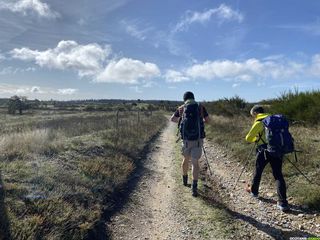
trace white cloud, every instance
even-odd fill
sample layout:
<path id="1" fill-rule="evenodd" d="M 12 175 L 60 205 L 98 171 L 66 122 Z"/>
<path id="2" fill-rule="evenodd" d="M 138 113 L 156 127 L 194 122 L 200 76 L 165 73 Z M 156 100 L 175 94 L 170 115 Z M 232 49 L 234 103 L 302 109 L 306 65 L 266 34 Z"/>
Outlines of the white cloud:
<path id="1" fill-rule="evenodd" d="M 33 67 L 23 68 L 21 68 L 6 67 L 0 70 L 0 75 L 5 75 L 16 74 L 30 72 L 34 72 L 37 70 Z"/>
<path id="2" fill-rule="evenodd" d="M 109 62 L 109 63 L 101 73 L 96 76 L 95 82 L 110 82 L 127 84 L 136 84 L 142 81 L 156 77 L 160 75 L 160 71 L 156 64 L 146 62 L 146 63 L 141 61 L 128 58 L 123 58 L 119 60 L 113 60 Z"/>
<path id="3" fill-rule="evenodd" d="M 75 94 L 78 90 L 78 89 L 67 88 L 65 89 L 58 89 L 57 92 L 58 94 L 63 95 L 71 95 Z"/>
<path id="4" fill-rule="evenodd" d="M 74 41 L 60 41 L 56 48 L 43 51 L 33 50 L 26 48 L 15 49 L 10 52 L 13 58 L 27 61 L 28 60 L 33 61 L 40 66 L 54 69 L 58 69 L 62 70 L 71 69 L 76 70 L 81 77 L 95 74 L 100 71 L 101 68 L 103 68 L 103 64 L 106 59 L 111 53 L 111 47 L 109 46 L 102 47 L 97 44 L 80 45 Z"/>
<path id="5" fill-rule="evenodd" d="M 311 65 L 309 71 L 312 75 L 316 76 L 320 76 L 320 54 L 317 54 L 313 56 Z"/>
<path id="6" fill-rule="evenodd" d="M 13 58 L 19 59 L 25 61 L 34 61 L 37 65 L 51 69 L 66 70 L 73 70 L 77 72 L 80 77 L 89 77 L 96 82 L 110 82 L 126 84 L 133 84 L 144 83 L 145 81 L 160 75 L 160 70 L 156 64 L 128 58 L 114 59 L 111 55 L 112 50 L 110 46 L 101 47 L 100 45 L 96 44 L 80 45 L 74 41 L 60 41 L 56 48 L 43 51 L 33 50 L 27 48 L 13 49 L 10 53 Z"/>
<path id="7" fill-rule="evenodd" d="M 121 22 L 122 27 L 124 27 L 125 31 L 130 35 L 135 38 L 140 39 L 138 40 L 144 41 L 147 37 L 148 31 L 149 33 L 152 29 L 152 27 L 147 27 L 143 29 L 141 29 L 139 21 L 135 20 L 131 21 L 123 20 Z"/>
<path id="8" fill-rule="evenodd" d="M 209 9 L 209 10 L 202 12 L 191 11 L 187 11 L 185 15 L 180 22 L 179 21 L 173 30 L 173 32 L 186 31 L 190 25 L 194 23 L 199 23 L 203 24 L 208 21 L 212 19 L 211 18 L 215 17 L 218 21 L 220 23 L 226 21 L 236 21 L 240 23 L 242 22 L 244 18 L 243 14 L 239 12 L 224 4 L 222 4 L 217 8 Z"/>
<path id="9" fill-rule="evenodd" d="M 0 84 L 0 94 L 9 95 L 26 95 L 35 93 L 42 94 L 46 93 L 46 91 L 43 91 L 40 87 L 36 86 L 19 86 L 7 84 Z"/>
<path id="10" fill-rule="evenodd" d="M 232 83 L 232 88 L 236 88 L 240 86 L 242 84 L 238 83 L 234 83 L 233 85 Z"/>
<path id="11" fill-rule="evenodd" d="M 40 92 L 40 87 L 36 86 L 34 86 L 31 88 L 31 92 L 36 93 Z"/>
<path id="12" fill-rule="evenodd" d="M 6 97 L 9 97 L 13 95 L 24 96 L 28 97 L 29 98 L 36 98 L 40 97 L 49 98 L 60 96 L 68 96 L 73 95 L 78 92 L 78 89 L 68 88 L 64 88 L 58 89 L 46 87 L 32 86 L 22 85 L 16 85 L 10 84 L 0 83 L 0 94 Z"/>
<path id="13" fill-rule="evenodd" d="M 303 24 L 289 25 L 281 25 L 277 27 L 279 28 L 291 30 L 303 32 L 308 33 L 312 35 L 319 36 L 320 34 L 320 21 L 318 20 L 315 22 Z"/>
<path id="14" fill-rule="evenodd" d="M 306 72 L 306 66 L 297 62 L 287 61 L 263 61 L 253 58 L 242 62 L 238 61 L 225 60 L 207 61 L 199 64 L 195 64 L 180 72 L 175 70 L 168 70 L 164 78 L 168 81 L 168 76 L 175 76 L 176 74 L 178 81 L 171 80 L 171 82 L 177 82 L 202 79 L 205 80 L 214 80 L 219 79 L 238 82 L 249 82 L 254 80 L 269 79 L 282 79 L 295 78 Z M 320 56 L 319 58 L 319 71 L 320 69 Z"/>
<path id="15" fill-rule="evenodd" d="M 169 82 L 182 82 L 187 81 L 190 79 L 182 73 L 178 71 L 172 70 L 167 70 L 164 77 L 165 77 L 166 81 Z"/>
<path id="16" fill-rule="evenodd" d="M 48 4 L 44 3 L 39 0 L 20 0 L 13 2 L 9 2 L 5 0 L 1 0 L 0 3 L 0 10 L 3 9 L 9 10 L 13 12 L 17 12 L 26 15 L 31 12 L 38 14 L 40 17 L 51 18 L 55 18 L 60 17 L 58 13 L 50 9 L 50 7 Z"/>
<path id="17" fill-rule="evenodd" d="M 3 54 L 2 55 L 0 51 L 0 62 L 6 59 L 4 55 Z"/>

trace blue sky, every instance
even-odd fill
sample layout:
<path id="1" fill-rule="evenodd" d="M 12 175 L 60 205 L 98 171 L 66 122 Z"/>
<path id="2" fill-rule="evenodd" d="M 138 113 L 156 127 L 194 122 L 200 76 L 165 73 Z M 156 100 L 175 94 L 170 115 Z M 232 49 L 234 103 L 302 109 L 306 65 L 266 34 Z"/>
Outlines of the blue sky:
<path id="1" fill-rule="evenodd" d="M 16 94 L 30 98 L 67 100 L 72 99 L 112 98 L 123 99 L 157 99 L 180 100 L 184 92 L 190 90 L 194 92 L 197 100 L 214 100 L 237 95 L 251 102 L 277 97 L 282 93 L 291 89 L 297 89 L 301 91 L 320 89 L 320 1 L 274 0 L 219 1 L 207 0 L 166 0 L 160 1 L 140 0 L 0 0 L 0 97 L 9 97 Z"/>

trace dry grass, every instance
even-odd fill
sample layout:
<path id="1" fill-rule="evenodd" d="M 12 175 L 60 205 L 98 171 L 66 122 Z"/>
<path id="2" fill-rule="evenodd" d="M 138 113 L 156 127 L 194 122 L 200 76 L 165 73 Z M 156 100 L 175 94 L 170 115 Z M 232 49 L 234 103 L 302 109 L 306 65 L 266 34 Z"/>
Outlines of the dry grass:
<path id="1" fill-rule="evenodd" d="M 118 123 L 118 129 L 116 129 L 116 113 L 82 113 L 74 114 L 63 115 L 15 116 L 7 123 L 2 120 L 2 138 L 0 142 L 0 166 L 1 172 L 0 179 L 3 183 L 5 191 L 3 216 L 0 224 L 9 224 L 5 234 L 0 230 L 0 234 L 9 236 L 13 239 L 87 239 L 89 230 L 92 230 L 101 217 L 104 211 L 112 209 L 113 205 L 110 196 L 125 186 L 131 173 L 134 169 L 144 147 L 148 142 L 164 125 L 166 121 L 163 114 L 159 113 L 149 116 L 141 115 L 138 122 L 137 115 L 120 113 Z"/>

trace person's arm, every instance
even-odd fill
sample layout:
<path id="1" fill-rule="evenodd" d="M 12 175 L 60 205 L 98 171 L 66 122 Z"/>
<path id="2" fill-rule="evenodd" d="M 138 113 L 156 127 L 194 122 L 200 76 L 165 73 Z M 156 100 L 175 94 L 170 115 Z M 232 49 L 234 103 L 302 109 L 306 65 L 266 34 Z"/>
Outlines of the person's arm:
<path id="1" fill-rule="evenodd" d="M 253 143 L 259 140 L 258 137 L 260 132 L 261 133 L 263 130 L 263 125 L 261 121 L 256 121 L 253 125 L 250 130 L 246 136 L 246 141 L 252 143 Z"/>
<path id="2" fill-rule="evenodd" d="M 182 110 L 182 109 L 180 106 L 171 117 L 170 120 L 171 121 L 177 123 L 178 123 L 181 115 L 180 113 Z"/>
<path id="3" fill-rule="evenodd" d="M 170 121 L 177 123 L 179 122 L 180 117 L 176 117 L 175 114 L 173 114 L 170 119 Z"/>
<path id="4" fill-rule="evenodd" d="M 201 105 L 201 115 L 203 119 L 203 122 L 207 124 L 207 122 L 208 124 L 210 120 L 209 115 L 205 107 Z"/>

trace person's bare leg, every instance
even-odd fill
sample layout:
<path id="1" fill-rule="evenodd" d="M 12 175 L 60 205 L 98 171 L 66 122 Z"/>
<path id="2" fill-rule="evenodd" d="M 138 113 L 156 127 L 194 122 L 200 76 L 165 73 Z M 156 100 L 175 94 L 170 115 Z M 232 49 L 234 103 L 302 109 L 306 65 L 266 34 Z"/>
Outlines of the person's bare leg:
<path id="1" fill-rule="evenodd" d="M 200 168 L 199 167 L 199 162 L 197 158 L 197 160 L 193 159 L 192 162 L 192 173 L 193 181 L 198 181 L 199 172 Z"/>
<path id="2" fill-rule="evenodd" d="M 199 168 L 199 163 L 198 159 L 192 159 L 192 175 L 193 179 L 192 186 L 192 196 L 197 197 L 198 195 L 197 187 L 198 185 Z"/>
<path id="3" fill-rule="evenodd" d="M 183 184 L 184 186 L 188 186 L 188 174 L 189 164 L 190 158 L 188 157 L 184 157 L 183 160 L 181 167 L 182 169 L 183 180 Z"/>

